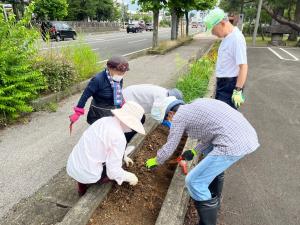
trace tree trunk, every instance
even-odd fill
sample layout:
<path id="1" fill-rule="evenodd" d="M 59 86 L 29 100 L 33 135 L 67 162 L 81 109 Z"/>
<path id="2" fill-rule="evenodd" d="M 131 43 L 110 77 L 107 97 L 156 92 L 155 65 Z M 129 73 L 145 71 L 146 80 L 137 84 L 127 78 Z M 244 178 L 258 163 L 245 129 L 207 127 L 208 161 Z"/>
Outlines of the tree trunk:
<path id="1" fill-rule="evenodd" d="M 20 16 L 18 7 L 17 3 L 14 3 L 12 4 L 13 12 L 15 15 L 16 16 L 16 20 L 20 20 Z"/>
<path id="2" fill-rule="evenodd" d="M 171 40 L 175 40 L 176 38 L 176 28 L 177 24 L 176 26 L 177 18 L 176 11 L 173 9 L 172 8 L 171 15 Z"/>
<path id="3" fill-rule="evenodd" d="M 176 41 L 178 38 L 179 24 L 180 16 L 176 15 L 176 39 L 175 37 Z"/>
<path id="4" fill-rule="evenodd" d="M 300 32 L 300 23 L 298 23 L 294 21 L 290 21 L 282 16 L 275 13 L 274 12 L 271 7 L 264 2 L 263 5 L 262 5 L 265 10 L 273 19 L 282 24 L 287 25 L 296 30 Z M 300 5 L 299 0 L 297 2 L 297 7 L 299 3 Z M 296 17 L 296 14 L 295 15 Z"/>
<path id="5" fill-rule="evenodd" d="M 261 23 L 260 21 L 259 26 L 260 30 L 262 39 L 262 41 L 265 41 L 263 30 Z"/>
<path id="6" fill-rule="evenodd" d="M 187 37 L 188 35 L 189 37 L 189 21 L 188 12 L 186 9 L 185 13 L 186 23 L 186 30 L 185 28 L 186 32 L 185 31 Z"/>
<path id="7" fill-rule="evenodd" d="M 295 12 L 295 22 L 299 24 L 300 24 L 300 0 L 297 0 Z M 299 46 L 300 48 L 300 39 L 297 44 L 297 46 Z M 298 37 L 298 34 L 299 30 L 296 34 L 296 41 Z"/>
<path id="8" fill-rule="evenodd" d="M 153 33 L 152 44 L 152 48 L 154 48 L 158 46 L 158 26 L 159 14 L 159 10 L 154 10 L 153 13 Z"/>

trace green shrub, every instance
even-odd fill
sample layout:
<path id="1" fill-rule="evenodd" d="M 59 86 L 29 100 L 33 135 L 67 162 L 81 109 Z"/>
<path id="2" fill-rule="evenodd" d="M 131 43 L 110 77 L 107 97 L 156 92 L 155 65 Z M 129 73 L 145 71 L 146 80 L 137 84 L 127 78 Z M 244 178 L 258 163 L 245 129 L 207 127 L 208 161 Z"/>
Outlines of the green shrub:
<path id="1" fill-rule="evenodd" d="M 45 80 L 40 71 L 32 68 L 33 60 L 36 56 L 37 52 L 36 43 L 38 39 L 39 35 L 37 31 L 29 28 L 32 12 L 35 5 L 31 4 L 27 7 L 23 20 L 17 21 L 12 15 L 6 22 L 3 15 L 2 8 L 0 8 L 0 125 L 4 125 L 9 121 L 18 117 L 23 113 L 31 112 L 33 110 L 29 103 L 30 101 L 38 96 L 39 91 L 45 88 Z"/>
<path id="2" fill-rule="evenodd" d="M 217 52 L 218 44 L 216 44 L 207 55 L 203 56 L 203 57 L 192 64 L 190 66 L 189 72 L 179 78 L 175 86 L 183 92 L 184 100 L 187 103 L 192 101 L 197 98 L 202 97 L 206 94 L 209 81 L 212 74 L 213 73 L 216 60 L 217 56 Z"/>
<path id="3" fill-rule="evenodd" d="M 54 92 L 62 91 L 71 86 L 75 81 L 77 77 L 77 75 L 74 67 L 72 63 L 71 63 L 62 56 L 60 55 L 46 55 L 39 59 L 36 64 L 35 67 L 36 68 L 45 76 L 46 80 L 47 87 L 47 91 Z"/>
<path id="4" fill-rule="evenodd" d="M 160 27 L 170 27 L 171 25 L 171 21 L 166 19 L 162 19 L 159 24 Z"/>
<path id="5" fill-rule="evenodd" d="M 76 71 L 78 74 L 78 81 L 81 81 L 89 78 L 99 71 L 101 70 L 101 65 L 98 63 L 100 59 L 97 53 L 95 53 L 89 45 L 84 43 L 81 40 L 80 43 L 74 46 L 69 46 L 62 48 L 62 55 L 67 59 L 73 63 Z"/>

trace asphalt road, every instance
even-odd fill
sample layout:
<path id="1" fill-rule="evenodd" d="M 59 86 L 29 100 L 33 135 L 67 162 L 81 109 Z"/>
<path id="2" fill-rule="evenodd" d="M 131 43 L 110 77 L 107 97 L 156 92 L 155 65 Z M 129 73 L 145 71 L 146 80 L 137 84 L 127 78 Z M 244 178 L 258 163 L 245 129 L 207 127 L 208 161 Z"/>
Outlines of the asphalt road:
<path id="1" fill-rule="evenodd" d="M 246 90 L 246 102 L 242 109 L 242 111 L 256 129 L 258 134 L 261 147 L 254 153 L 246 157 L 234 166 L 226 173 L 225 180 L 223 207 L 221 215 L 221 219 L 227 225 L 300 225 L 300 219 L 300 104 L 300 49 L 286 48 L 248 48 L 249 74 Z"/>
<path id="2" fill-rule="evenodd" d="M 56 42 L 53 40 L 49 43 L 41 42 L 41 51 L 49 50 L 53 50 L 55 51 L 60 49 L 64 46 L 73 46 L 77 45 L 82 41 L 89 44 L 95 52 L 97 52 L 100 56 L 100 61 L 106 60 L 111 56 L 116 54 L 119 55 L 124 55 L 147 48 L 152 47 L 152 32 L 148 32 L 144 31 L 141 33 L 127 33 L 123 30 L 119 32 L 108 33 L 102 34 L 101 33 L 95 34 L 89 34 L 79 37 L 78 40 L 67 39 L 66 41 Z M 159 41 L 168 40 L 170 39 L 170 28 L 161 28 L 158 35 Z M 200 28 L 190 28 L 190 34 L 194 34 L 200 31 Z"/>

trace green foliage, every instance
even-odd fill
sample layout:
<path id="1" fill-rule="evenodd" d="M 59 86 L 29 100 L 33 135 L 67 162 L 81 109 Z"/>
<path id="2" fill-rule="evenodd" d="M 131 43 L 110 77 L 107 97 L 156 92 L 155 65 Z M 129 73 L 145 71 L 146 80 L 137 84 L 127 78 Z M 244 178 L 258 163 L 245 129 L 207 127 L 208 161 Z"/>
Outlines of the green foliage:
<path id="1" fill-rule="evenodd" d="M 148 14 L 143 14 L 141 18 L 142 18 L 142 20 L 146 23 L 151 23 L 152 21 L 152 16 L 146 15 Z"/>
<path id="2" fill-rule="evenodd" d="M 48 91 L 53 92 L 63 91 L 64 90 L 71 86 L 75 81 L 77 77 L 76 74 L 77 76 L 74 66 L 62 56 L 58 55 L 49 55 L 51 54 L 44 56 L 38 60 L 35 64 L 35 68 L 36 68 L 45 76 L 48 89 Z"/>
<path id="3" fill-rule="evenodd" d="M 52 1 L 46 0 L 36 0 L 36 6 L 34 11 L 39 19 L 45 20 L 51 20 L 60 19 L 64 18 L 67 14 L 67 11 L 68 7 L 67 0 L 50 0 Z"/>
<path id="4" fill-rule="evenodd" d="M 32 99 L 36 98 L 40 90 L 45 89 L 45 80 L 42 75 L 38 70 L 32 68 L 33 60 L 37 55 L 36 42 L 38 40 L 39 34 L 36 30 L 29 28 L 30 24 L 29 24 L 34 7 L 33 2 L 26 9 L 23 19 L 17 22 L 14 16 L 10 16 L 8 21 L 4 20 L 3 13 L 0 8 L 0 122 L 2 125 L 8 121 L 17 118 L 23 113 L 32 112 L 32 107 L 28 104 Z"/>
<path id="5" fill-rule="evenodd" d="M 166 19 L 163 19 L 161 20 L 159 25 L 161 26 L 159 27 L 170 27 L 171 25 L 171 21 Z"/>
<path id="6" fill-rule="evenodd" d="M 98 21 L 104 21 L 108 20 L 110 21 L 114 21 L 120 18 L 121 17 L 121 13 L 120 4 L 116 2 L 113 0 L 68 0 L 69 7 L 68 10 L 68 14 L 66 18 L 68 20 L 85 20 L 88 18 L 92 19 L 96 19 Z"/>
<path id="7" fill-rule="evenodd" d="M 212 74 L 214 70 L 214 66 L 216 61 L 217 50 L 215 46 L 208 55 L 205 56 L 190 65 L 190 68 L 188 73 L 180 77 L 177 82 L 176 87 L 181 90 L 184 96 L 184 101 L 186 102 L 190 102 L 197 98 L 202 97 L 206 94 L 209 81 Z"/>
<path id="8" fill-rule="evenodd" d="M 73 63 L 75 69 L 78 74 L 78 76 L 77 80 L 80 81 L 84 80 L 89 78 L 101 69 L 101 65 L 97 63 L 100 60 L 98 54 L 94 52 L 90 46 L 80 41 L 80 43 L 74 46 L 69 46 L 62 48 L 62 55 L 68 60 Z"/>

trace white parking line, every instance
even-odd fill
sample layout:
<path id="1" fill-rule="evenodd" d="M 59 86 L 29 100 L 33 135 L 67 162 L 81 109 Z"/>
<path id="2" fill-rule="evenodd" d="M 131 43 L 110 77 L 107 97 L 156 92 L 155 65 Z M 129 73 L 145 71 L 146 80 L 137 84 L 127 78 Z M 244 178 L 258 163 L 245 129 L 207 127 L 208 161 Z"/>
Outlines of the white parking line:
<path id="1" fill-rule="evenodd" d="M 279 58 L 279 59 L 284 60 L 284 58 L 279 55 L 276 51 L 269 47 L 268 48 L 269 50 Z"/>
<path id="2" fill-rule="evenodd" d="M 147 40 L 148 39 L 142 39 L 140 40 L 132 41 L 128 42 L 128 44 L 140 42 Z"/>
<path id="3" fill-rule="evenodd" d="M 269 47 L 267 48 L 280 59 L 282 60 L 289 61 L 298 61 L 299 59 L 286 50 L 282 48 L 276 48 L 279 49 L 284 52 L 288 55 L 292 57 L 292 59 L 290 58 L 286 58 L 282 56 L 277 52 L 273 49 Z"/>
<path id="4" fill-rule="evenodd" d="M 286 50 L 282 48 L 280 48 L 280 49 L 289 55 L 296 61 L 300 60 L 295 56 Z"/>

